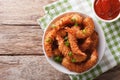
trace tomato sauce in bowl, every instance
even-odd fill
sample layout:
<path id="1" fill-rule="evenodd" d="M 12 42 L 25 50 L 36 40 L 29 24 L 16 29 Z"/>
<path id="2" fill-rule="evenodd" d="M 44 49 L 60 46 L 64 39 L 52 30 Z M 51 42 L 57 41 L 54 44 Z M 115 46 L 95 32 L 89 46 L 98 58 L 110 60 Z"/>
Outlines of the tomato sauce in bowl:
<path id="1" fill-rule="evenodd" d="M 95 0 L 94 5 L 94 9 L 96 14 L 101 18 L 105 20 L 111 20 L 117 17 L 120 13 L 120 0 Z"/>

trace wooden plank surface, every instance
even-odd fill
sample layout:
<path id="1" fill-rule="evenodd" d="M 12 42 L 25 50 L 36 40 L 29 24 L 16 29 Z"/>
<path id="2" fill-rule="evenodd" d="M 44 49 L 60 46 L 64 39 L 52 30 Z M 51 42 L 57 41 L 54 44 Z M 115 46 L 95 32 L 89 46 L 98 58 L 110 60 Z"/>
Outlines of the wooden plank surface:
<path id="1" fill-rule="evenodd" d="M 26 24 L 33 25 L 37 25 L 37 24 L 36 20 L 40 17 L 44 15 L 43 6 L 47 5 L 48 3 L 52 3 L 53 1 L 57 1 L 55 0 L 0 0 L 0 24 L 11 24 L 9 25 L 13 24 L 26 25 Z"/>
<path id="2" fill-rule="evenodd" d="M 69 77 L 67 75 L 60 72 L 56 70 L 52 67 L 51 66 L 46 60 L 44 56 L 0 56 L 0 80 L 69 80 Z"/>
<path id="3" fill-rule="evenodd" d="M 60 72 L 53 68 L 46 60 L 44 56 L 0 56 L 0 80 L 70 80 L 68 76 L 67 75 Z M 118 65 L 118 66 L 111 70 L 103 74 L 97 78 L 93 80 L 120 80 L 120 65 Z"/>
<path id="4" fill-rule="evenodd" d="M 16 54 L 36 54 L 40 55 L 38 54 L 43 54 L 42 49 L 42 38 L 43 32 L 40 28 L 39 26 L 2 26 L 1 24 L 0 29 L 0 54 L 13 54 L 11 55 Z"/>

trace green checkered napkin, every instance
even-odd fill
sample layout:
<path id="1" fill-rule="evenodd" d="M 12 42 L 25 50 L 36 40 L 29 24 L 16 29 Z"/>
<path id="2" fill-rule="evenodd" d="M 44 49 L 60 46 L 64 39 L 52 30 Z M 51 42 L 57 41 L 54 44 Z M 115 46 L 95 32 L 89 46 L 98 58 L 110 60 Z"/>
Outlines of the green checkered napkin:
<path id="1" fill-rule="evenodd" d="M 106 39 L 107 46 L 106 47 L 105 53 L 102 60 L 101 61 L 96 67 L 88 72 L 81 75 L 69 75 L 71 79 L 72 80 L 91 80 L 103 73 L 107 71 L 115 66 L 120 63 L 120 43 L 119 45 L 120 41 L 120 19 L 119 19 L 116 21 L 112 23 L 107 23 L 100 21 L 97 19 L 96 18 L 93 14 L 92 9 L 91 11 L 92 6 L 92 2 L 91 1 L 93 0 L 60 0 L 56 2 L 55 2 L 44 7 L 44 10 L 46 15 L 39 19 L 38 18 L 38 22 L 43 30 L 45 29 L 47 25 L 51 20 L 52 19 L 59 14 L 63 12 L 69 11 L 73 10 L 71 11 L 79 11 L 88 15 L 92 17 L 94 17 L 94 18 L 99 24 L 102 28 L 104 32 Z"/>

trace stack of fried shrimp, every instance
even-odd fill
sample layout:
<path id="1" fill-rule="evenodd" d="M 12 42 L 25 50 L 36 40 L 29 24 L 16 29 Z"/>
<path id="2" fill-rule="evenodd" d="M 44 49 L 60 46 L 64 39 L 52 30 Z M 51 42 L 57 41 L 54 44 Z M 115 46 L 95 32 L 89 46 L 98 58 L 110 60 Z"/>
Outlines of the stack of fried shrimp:
<path id="1" fill-rule="evenodd" d="M 61 62 L 59 63 L 71 71 L 78 72 L 80 73 L 85 71 L 89 69 L 95 65 L 98 59 L 98 54 L 97 50 L 98 42 L 98 35 L 96 31 L 93 29 L 95 28 L 94 23 L 92 19 L 93 18 L 88 17 L 84 17 L 77 13 L 73 13 L 71 14 L 67 14 L 62 17 L 49 26 L 51 29 L 47 31 L 46 32 L 44 40 L 44 45 L 45 51 L 48 57 L 52 58 L 57 56 L 61 56 L 62 58 Z"/>

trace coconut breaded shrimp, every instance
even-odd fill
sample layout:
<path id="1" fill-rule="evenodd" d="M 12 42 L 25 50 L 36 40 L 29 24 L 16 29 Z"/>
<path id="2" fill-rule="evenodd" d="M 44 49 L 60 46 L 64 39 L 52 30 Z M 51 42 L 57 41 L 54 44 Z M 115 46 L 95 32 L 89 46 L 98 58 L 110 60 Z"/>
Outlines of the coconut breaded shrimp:
<path id="1" fill-rule="evenodd" d="M 69 39 L 71 49 L 74 54 L 72 55 L 76 55 L 77 59 L 78 61 L 76 62 L 81 62 L 85 60 L 87 57 L 87 55 L 80 50 L 78 45 L 77 44 L 77 40 L 75 36 L 74 36 L 70 33 L 68 33 L 68 41 Z M 77 56 L 78 56 L 79 57 L 77 57 Z"/>
<path id="2" fill-rule="evenodd" d="M 87 17 L 83 20 L 84 29 L 82 31 L 78 31 L 76 35 L 76 37 L 81 38 L 85 38 L 89 36 L 93 33 L 94 29 L 94 23 L 92 19 L 93 18 Z"/>
<path id="3" fill-rule="evenodd" d="M 81 23 L 83 19 L 82 16 L 76 13 L 73 14 L 67 15 L 66 15 L 61 18 L 53 24 L 51 24 L 51 26 L 55 32 L 56 32 L 65 27 L 66 24 L 70 24 Z"/>
<path id="4" fill-rule="evenodd" d="M 68 41 L 69 39 L 71 49 L 73 53 L 77 53 L 85 56 L 85 52 L 84 54 L 79 48 L 77 44 L 77 40 L 76 40 L 75 36 L 74 36 L 70 33 L 68 33 Z"/>
<path id="5" fill-rule="evenodd" d="M 60 34 L 61 36 L 65 36 L 66 34 L 65 30 L 59 30 L 55 28 L 51 29 L 53 30 L 48 31 L 47 35 L 46 33 L 44 44 L 46 53 L 47 53 L 48 57 L 52 57 L 53 55 L 52 47 L 52 43 L 54 40 L 56 36 L 56 34 Z"/>
<path id="6" fill-rule="evenodd" d="M 84 28 L 85 29 L 76 29 L 68 28 L 67 26 L 66 30 L 74 35 L 78 38 L 80 39 L 83 38 L 81 39 L 86 38 L 92 34 L 94 30 L 94 23 L 92 19 L 93 18 L 87 17 L 84 19 L 83 18 L 83 23 L 82 21 Z M 76 26 L 75 28 L 77 28 Z"/>
<path id="7" fill-rule="evenodd" d="M 85 60 L 86 59 L 86 55 L 82 54 L 84 55 L 81 54 L 73 53 L 69 47 L 68 47 L 64 44 L 64 40 L 61 36 L 57 35 L 56 40 L 58 40 L 58 48 L 62 54 L 62 55 L 66 57 L 71 61 L 73 60 L 71 59 L 75 59 L 75 62 L 81 62 Z M 68 54 L 71 53 L 71 55 Z M 85 56 L 85 57 L 84 58 L 84 56 Z"/>
<path id="8" fill-rule="evenodd" d="M 97 61 L 98 57 L 98 53 L 97 53 L 96 49 L 94 49 L 91 55 L 89 61 L 88 59 L 85 63 L 81 63 L 79 64 L 70 62 L 65 56 L 64 60 L 63 58 L 62 65 L 71 71 L 79 72 L 80 73 L 85 71 L 89 69 L 95 65 Z"/>
<path id="9" fill-rule="evenodd" d="M 56 39 L 58 42 L 58 48 L 62 54 L 62 55 L 67 56 L 69 55 L 67 54 L 71 51 L 70 48 L 69 49 L 66 45 L 65 47 L 64 40 L 59 34 L 58 36 L 57 34 Z"/>
<path id="10" fill-rule="evenodd" d="M 56 32 L 54 29 L 50 31 L 46 34 L 45 38 L 44 43 L 45 50 L 48 57 L 52 57 L 53 56 L 52 45 L 53 40 L 54 42 L 55 35 L 53 35 L 57 33 Z"/>
<path id="11" fill-rule="evenodd" d="M 53 52 L 52 47 L 52 43 L 54 40 L 56 36 L 56 34 L 60 34 L 61 36 L 65 36 L 66 34 L 65 30 L 61 30 L 57 32 L 55 31 L 57 30 L 53 29 L 46 34 L 44 43 L 46 54 L 49 56 L 47 57 L 52 57 L 54 55 Z"/>
<path id="12" fill-rule="evenodd" d="M 53 55 L 52 46 L 52 42 L 54 39 L 57 33 L 58 34 L 62 35 L 62 36 L 66 35 L 66 32 L 63 30 L 59 30 L 64 27 L 59 25 L 54 25 L 56 27 L 53 28 L 49 31 L 48 32 L 45 37 L 45 39 L 44 43 L 46 54 L 49 56 L 47 57 L 52 57 Z M 61 33 L 62 33 L 63 34 L 61 34 Z M 53 26 L 53 25 L 52 25 L 52 26 Z"/>
<path id="13" fill-rule="evenodd" d="M 66 15 L 62 17 L 57 21 L 54 23 L 54 26 L 56 26 L 56 29 L 60 29 L 64 27 L 66 24 L 70 24 L 81 23 L 83 19 L 81 15 L 74 13 L 72 14 Z"/>
<path id="14" fill-rule="evenodd" d="M 46 53 L 48 57 L 52 57 L 53 56 L 52 45 L 50 44 L 45 42 L 44 44 Z"/>
<path id="15" fill-rule="evenodd" d="M 92 43 L 91 46 L 92 50 L 95 48 L 97 48 L 99 40 L 98 35 L 98 34 L 95 30 L 91 36 Z"/>
<path id="16" fill-rule="evenodd" d="M 97 32 L 94 31 L 93 34 L 84 41 L 83 44 L 80 45 L 80 49 L 83 51 L 87 50 L 87 49 L 91 48 L 92 51 L 94 48 L 97 48 L 98 42 L 98 36 Z"/>
<path id="17" fill-rule="evenodd" d="M 71 28 L 69 27 L 65 27 L 66 32 L 70 33 L 75 36 L 76 36 L 76 31 L 80 30 L 80 27 L 78 26 L 72 26 Z"/>
<path id="18" fill-rule="evenodd" d="M 81 23 L 83 19 L 79 14 L 70 14 L 72 15 L 67 15 L 60 19 L 62 21 L 62 25 L 69 24 L 67 23 L 71 24 L 76 23 Z"/>
<path id="19" fill-rule="evenodd" d="M 56 56 L 60 56 L 61 54 L 61 53 L 58 48 L 54 50 L 53 51 L 54 55 Z"/>
<path id="20" fill-rule="evenodd" d="M 72 14 L 70 18 L 68 18 L 70 23 L 81 23 L 83 19 L 83 17 L 79 14 Z"/>
<path id="21" fill-rule="evenodd" d="M 62 36 L 60 37 L 65 37 L 67 33 L 66 32 L 64 29 L 60 29 L 59 32 L 58 30 L 56 34 Z"/>
<path id="22" fill-rule="evenodd" d="M 89 48 L 92 43 L 92 41 L 90 37 L 86 38 L 88 39 L 84 39 L 86 40 L 79 46 L 81 50 L 81 51 L 85 51 L 85 50 L 89 49 Z"/>
<path id="23" fill-rule="evenodd" d="M 70 28 L 74 31 L 80 30 L 81 28 L 81 26 L 73 26 Z M 66 30 L 68 28 L 67 26 Z"/>

